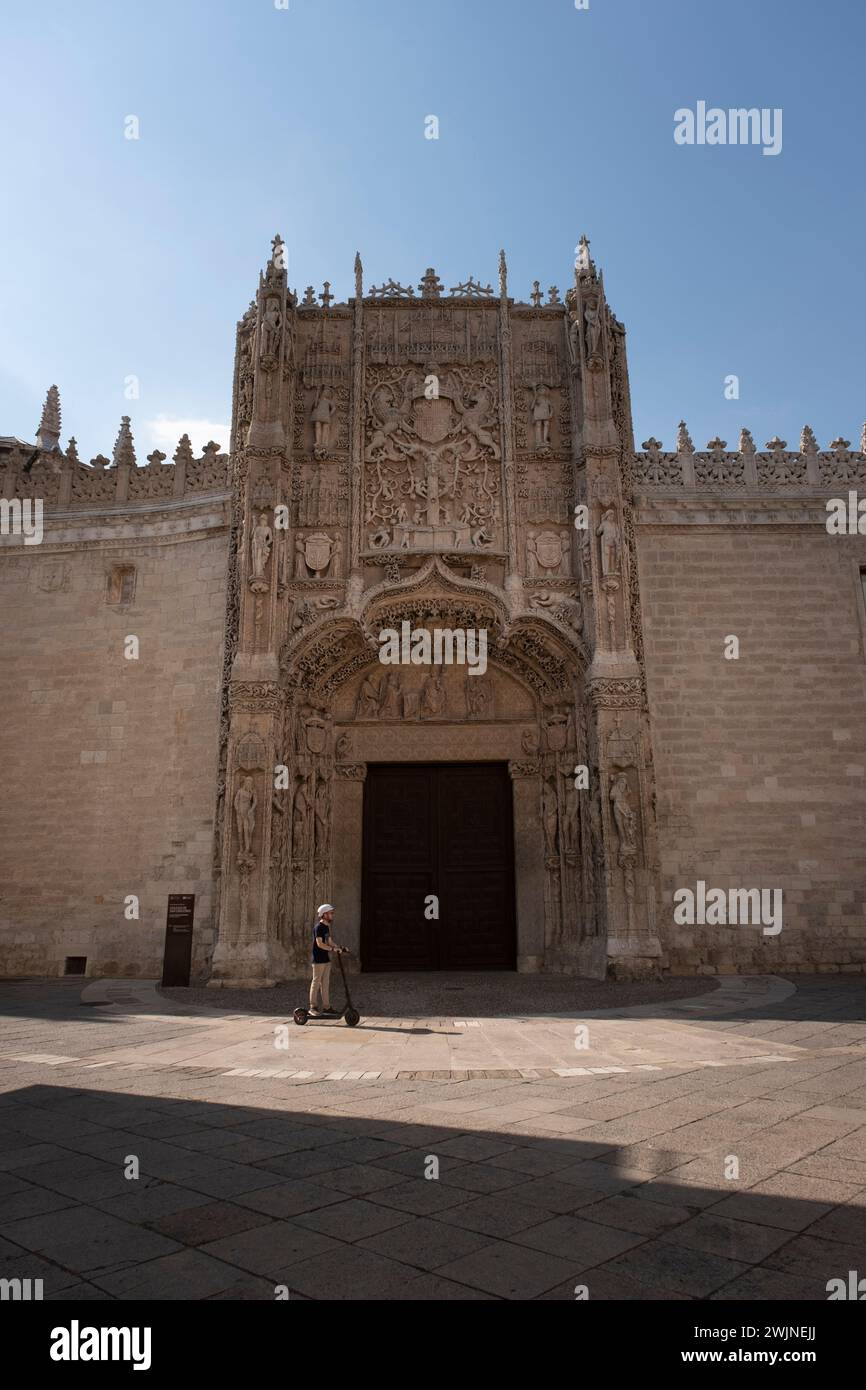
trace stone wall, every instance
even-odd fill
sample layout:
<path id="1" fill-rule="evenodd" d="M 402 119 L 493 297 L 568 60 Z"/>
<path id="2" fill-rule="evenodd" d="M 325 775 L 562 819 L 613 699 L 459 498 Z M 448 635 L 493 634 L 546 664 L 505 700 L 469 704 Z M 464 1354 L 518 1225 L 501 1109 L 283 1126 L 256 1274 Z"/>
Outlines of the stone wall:
<path id="1" fill-rule="evenodd" d="M 145 503 L 136 508 L 57 512 L 47 518 L 43 544 L 26 546 L 15 536 L 0 541 L 0 763 L 5 791 L 0 804 L 0 974 L 62 974 L 67 956 L 86 956 L 88 976 L 159 976 L 161 969 L 168 893 L 196 893 L 195 973 L 202 977 L 213 946 L 212 873 L 220 666 L 225 614 L 227 505 L 225 492 L 188 500 Z M 139 920 L 125 920 L 126 895 L 139 897 Z M 129 635 L 139 638 L 139 659 L 126 659 L 123 648 Z M 117 567 L 134 567 L 123 591 Z"/>
<path id="2" fill-rule="evenodd" d="M 655 765 L 660 856 L 659 927 L 665 965 L 674 973 L 774 970 L 862 970 L 866 967 L 866 879 L 864 875 L 864 832 L 866 828 L 866 666 L 861 566 L 866 567 L 866 537 L 827 535 L 826 497 L 846 497 L 866 473 L 865 455 L 799 455 L 787 454 L 789 474 L 771 480 L 772 496 L 743 480 L 743 455 L 717 455 L 717 491 L 706 490 L 706 468 L 714 458 L 685 449 L 679 456 L 691 483 L 673 472 L 678 455 L 662 456 L 669 468 L 658 470 L 658 456 L 638 456 L 637 533 L 648 690 Z M 765 935 L 760 926 L 674 925 L 673 893 L 702 879 L 709 888 L 782 888 L 784 924 L 779 935 Z M 725 659 L 725 638 L 739 637 L 739 659 Z M 777 448 L 757 460 L 757 474 L 782 454 Z"/>

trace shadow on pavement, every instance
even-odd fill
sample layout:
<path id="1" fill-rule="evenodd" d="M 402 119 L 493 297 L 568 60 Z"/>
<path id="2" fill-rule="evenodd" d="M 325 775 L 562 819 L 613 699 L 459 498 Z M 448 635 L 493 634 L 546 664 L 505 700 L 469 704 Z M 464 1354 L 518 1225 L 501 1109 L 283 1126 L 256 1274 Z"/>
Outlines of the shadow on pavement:
<path id="1" fill-rule="evenodd" d="M 273 1300 L 278 1285 L 293 1298 L 324 1300 L 574 1299 L 576 1286 L 587 1286 L 590 1299 L 826 1299 L 829 1279 L 846 1279 L 863 1264 L 866 1208 L 853 1200 L 866 1184 L 866 1153 L 855 1115 L 848 1133 L 772 1177 L 779 1162 L 772 1126 L 752 1139 L 742 1132 L 697 1157 L 650 1142 L 625 1145 L 497 1132 L 496 1082 L 440 1086 L 435 1082 L 329 1088 L 326 1103 L 345 1113 L 325 1114 L 322 1088 L 294 1086 L 258 1105 L 35 1085 L 0 1097 L 0 1279 L 42 1278 L 47 1299 Z M 575 1115 L 601 1089 L 615 1096 L 623 1082 L 607 1079 L 593 1089 L 568 1090 L 568 1083 L 529 1083 L 525 1096 L 573 1098 Z M 419 1110 L 441 1102 L 440 1123 L 397 1119 L 399 1105 Z M 485 1112 L 485 1125 L 461 1122 L 460 1111 Z M 732 1156 L 740 1163 L 740 1181 L 724 1177 Z M 156 1089 L 165 1078 L 139 1077 L 135 1084 Z M 124 1176 L 134 1158 L 141 1167 L 137 1180 Z"/>

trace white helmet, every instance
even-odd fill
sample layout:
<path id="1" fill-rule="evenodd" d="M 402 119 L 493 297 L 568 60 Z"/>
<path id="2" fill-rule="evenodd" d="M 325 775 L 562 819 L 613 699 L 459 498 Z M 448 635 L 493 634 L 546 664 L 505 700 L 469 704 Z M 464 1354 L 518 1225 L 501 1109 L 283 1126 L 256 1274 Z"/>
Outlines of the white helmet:
<path id="1" fill-rule="evenodd" d="M 329 903 L 324 903 L 319 906 L 317 910 L 317 915 L 320 919 L 325 913 L 334 911 L 333 905 Z"/>

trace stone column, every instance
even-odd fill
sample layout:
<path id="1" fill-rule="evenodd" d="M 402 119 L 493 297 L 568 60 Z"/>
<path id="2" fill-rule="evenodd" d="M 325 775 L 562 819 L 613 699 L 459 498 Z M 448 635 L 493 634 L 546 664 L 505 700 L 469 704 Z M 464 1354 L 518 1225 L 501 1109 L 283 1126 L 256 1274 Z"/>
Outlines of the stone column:
<path id="1" fill-rule="evenodd" d="M 363 820 L 364 788 L 367 772 L 366 764 L 345 764 L 337 763 L 333 785 L 334 794 L 332 814 L 333 862 L 333 901 L 337 910 L 335 929 L 336 939 L 353 953 L 351 964 L 354 969 L 360 964 L 360 934 L 362 910 Z"/>
<path id="2" fill-rule="evenodd" d="M 220 913 L 211 984 L 268 985 L 285 972 L 285 948 L 270 932 L 272 806 L 283 695 L 279 681 L 279 650 L 283 627 L 278 602 L 280 554 L 275 526 L 275 508 L 284 503 L 291 430 L 285 429 L 292 412 L 292 302 L 288 294 L 283 243 L 275 237 L 271 258 L 259 284 L 257 321 L 252 359 L 254 364 L 253 413 L 245 444 L 235 438 L 235 502 L 242 521 L 236 561 L 239 609 L 237 647 L 228 682 L 229 725 L 222 832 Z"/>
<path id="3" fill-rule="evenodd" d="M 593 771 L 601 818 L 603 885 L 600 915 L 606 938 L 607 974 L 627 979 L 656 975 L 661 951 L 655 927 L 655 857 L 652 818 L 651 760 L 644 736 L 644 678 L 633 647 L 631 566 L 637 562 L 627 546 L 625 518 L 630 501 L 624 495 L 622 477 L 622 445 L 614 422 L 611 380 L 611 320 L 602 281 L 590 259 L 576 275 L 570 302 L 575 324 L 573 338 L 580 350 L 574 354 L 582 419 L 581 449 L 585 475 L 585 498 L 589 510 L 588 545 L 583 548 L 594 615 L 593 631 L 585 633 L 594 648 L 586 683 L 591 719 L 590 741 L 595 753 Z"/>
<path id="4" fill-rule="evenodd" d="M 517 969 L 523 973 L 534 973 L 545 969 L 545 881 L 544 846 L 540 823 L 540 763 L 534 759 L 526 762 L 511 761 L 508 766 L 513 790 L 513 811 L 517 941 Z"/>

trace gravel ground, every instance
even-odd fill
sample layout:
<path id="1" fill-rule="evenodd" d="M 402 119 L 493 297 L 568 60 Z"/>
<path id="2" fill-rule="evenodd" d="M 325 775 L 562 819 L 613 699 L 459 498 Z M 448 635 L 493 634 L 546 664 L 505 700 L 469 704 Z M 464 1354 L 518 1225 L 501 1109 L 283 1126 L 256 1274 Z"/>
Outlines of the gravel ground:
<path id="1" fill-rule="evenodd" d="M 707 977 L 669 978 L 653 982 L 609 982 L 557 975 L 519 974 L 512 972 L 458 973 L 431 972 L 422 974 L 376 973 L 353 975 L 349 981 L 354 1004 L 369 1016 L 392 1017 L 470 1016 L 483 1017 L 558 1014 L 670 1001 L 704 994 L 717 988 L 716 980 Z M 306 977 L 261 990 L 190 988 L 170 988 L 160 991 L 173 1002 L 268 1015 L 287 1013 L 308 997 L 309 981 Z M 340 1007 L 343 992 L 337 971 L 332 973 L 332 1001 Z"/>

